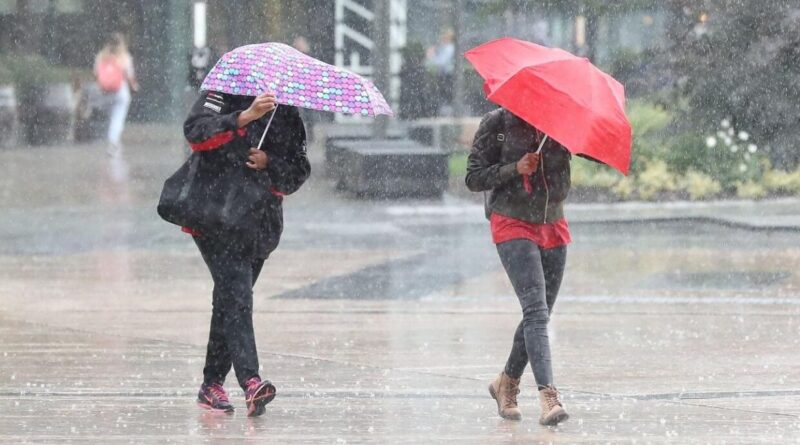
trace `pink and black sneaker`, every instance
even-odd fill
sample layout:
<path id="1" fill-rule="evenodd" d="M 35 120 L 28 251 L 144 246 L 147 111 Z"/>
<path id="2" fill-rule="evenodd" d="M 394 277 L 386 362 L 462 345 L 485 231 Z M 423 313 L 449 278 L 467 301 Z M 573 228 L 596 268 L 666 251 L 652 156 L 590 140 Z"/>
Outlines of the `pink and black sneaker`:
<path id="1" fill-rule="evenodd" d="M 265 413 L 265 406 L 274 399 L 276 392 L 275 386 L 268 380 L 261 381 L 260 377 L 253 377 L 246 382 L 245 399 L 246 397 L 247 415 L 251 417 L 259 416 Z"/>
<path id="2" fill-rule="evenodd" d="M 215 383 L 210 385 L 202 384 L 198 393 L 197 403 L 202 407 L 210 410 L 231 413 L 235 410 L 229 401 L 228 396 L 222 385 L 223 384 Z"/>

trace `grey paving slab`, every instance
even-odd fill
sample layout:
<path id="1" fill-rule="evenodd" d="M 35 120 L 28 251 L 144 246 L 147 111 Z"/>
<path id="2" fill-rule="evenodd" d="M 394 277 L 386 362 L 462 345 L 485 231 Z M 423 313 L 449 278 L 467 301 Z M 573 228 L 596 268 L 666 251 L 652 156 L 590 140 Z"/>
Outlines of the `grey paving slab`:
<path id="1" fill-rule="evenodd" d="M 800 235 L 771 223 L 791 224 L 798 211 L 794 198 L 768 202 L 589 205 L 569 207 L 573 233 L 567 273 L 551 324 L 555 374 L 573 418 L 558 429 L 541 428 L 533 422 L 538 412 L 530 373 L 525 374 L 520 399 L 527 420 L 519 424 L 498 419 L 485 385 L 501 368 L 521 314 L 489 239 L 480 206 L 448 195 L 441 201 L 359 201 L 331 193 L 331 184 L 315 176 L 303 191 L 287 199 L 285 236 L 255 289 L 255 326 L 263 373 L 277 383 L 279 394 L 264 419 L 245 419 L 241 391 L 227 383 L 239 411 L 235 416 L 210 416 L 192 403 L 200 378 L 209 319 L 211 282 L 189 238 L 158 219 L 153 209 L 162 179 L 181 161 L 185 147 L 171 134 L 152 132 L 127 146 L 122 159 L 108 158 L 97 145 L 0 150 L 0 443 L 459 443 L 646 443 L 705 444 L 800 443 Z M 737 224 L 718 224 L 723 217 Z"/>
<path id="2" fill-rule="evenodd" d="M 388 443 L 407 444 L 430 443 L 481 444 L 579 443 L 714 444 L 797 443 L 798 419 L 772 418 L 764 414 L 715 410 L 663 402 L 610 401 L 571 404 L 574 415 L 580 419 L 556 429 L 542 429 L 528 420 L 518 423 L 507 422 L 486 414 L 485 404 L 457 398 L 440 400 L 429 398 L 359 399 L 343 398 L 277 399 L 266 417 L 248 420 L 240 415 L 224 416 L 200 412 L 181 398 L 172 397 L 135 399 L 123 396 L 97 400 L 74 398 L 8 400 L 0 398 L 0 408 L 13 406 L 18 414 L 2 417 L 0 428 L 15 431 L 3 438 L 10 442 L 23 443 L 216 443 L 220 441 L 240 443 L 331 443 Z M 319 414 L 312 419 L 303 415 L 309 411 Z M 691 426 L 700 423 L 705 427 L 699 431 Z M 346 413 L 348 421 L 338 420 Z M 54 419 L 45 423 L 43 417 Z"/>
<path id="3" fill-rule="evenodd" d="M 572 420 L 556 429 L 543 429 L 532 422 L 537 410 L 531 397 L 523 397 L 521 407 L 528 416 L 522 423 L 506 422 L 494 416 L 491 402 L 479 382 L 462 381 L 446 390 L 440 379 L 420 379 L 415 386 L 398 385 L 398 376 L 408 371 L 381 373 L 377 377 L 385 386 L 359 390 L 352 382 L 335 383 L 320 378 L 321 385 L 315 386 L 310 382 L 284 382 L 264 418 L 248 419 L 239 413 L 232 415 L 211 414 L 193 405 L 194 386 L 185 379 L 201 359 L 202 348 L 160 341 L 135 340 L 64 329 L 42 331 L 42 326 L 5 321 L 1 332 L 4 359 L 0 374 L 0 433 L 3 441 L 18 443 L 212 443 L 219 440 L 268 443 L 723 443 L 796 443 L 800 438 L 800 415 L 795 408 L 799 395 L 784 397 L 721 397 L 709 399 L 640 398 L 565 390 L 565 400 L 572 413 Z M 55 354 L 48 367 L 32 373 L 24 367 L 42 363 L 31 357 L 36 354 Z M 327 376 L 350 375 L 349 366 L 333 362 L 324 363 Z M 288 357 L 278 374 L 296 373 L 304 359 Z M 233 391 L 234 400 L 241 411 L 240 391 Z M 369 369 L 359 371 L 368 379 Z M 480 386 L 481 392 L 469 387 Z"/>
<path id="4" fill-rule="evenodd" d="M 213 423 L 212 434 L 221 429 L 231 437 L 257 437 L 294 443 L 333 442 L 334 438 L 354 443 L 417 443 L 427 437 L 434 443 L 522 443 L 549 434 L 528 423 L 525 428 L 498 424 L 484 387 L 503 359 L 515 316 L 512 310 L 483 314 L 468 308 L 445 310 L 434 302 L 396 312 L 369 307 L 336 310 L 332 307 L 257 315 L 262 364 L 281 392 L 269 415 L 283 425 L 280 431 L 252 429 L 228 419 Z M 780 337 L 797 336 L 793 318 L 766 313 L 741 320 L 735 308 L 714 308 L 723 314 L 674 316 L 637 305 L 619 308 L 623 318 L 591 313 L 591 308 L 567 303 L 553 325 L 557 375 L 575 423 L 560 428 L 555 443 L 639 442 L 649 443 L 788 443 L 797 429 L 797 343 L 780 342 Z M 174 340 L 144 340 L 138 327 L 157 326 L 171 321 L 174 326 L 192 326 L 173 314 L 150 314 L 137 323 L 129 321 L 114 329 L 72 318 L 36 324 L 3 320 L 0 394 L 14 414 L 2 421 L 32 426 L 25 438 L 35 441 L 62 440 L 72 434 L 85 440 L 100 440 L 84 428 L 98 429 L 122 441 L 175 440 L 203 432 L 205 418 L 191 403 L 202 363 L 204 329 L 156 330 L 148 335 Z M 709 323 L 724 331 L 749 331 L 753 339 L 738 346 L 699 336 Z M 521 398 L 525 411 L 536 414 L 530 376 L 525 376 L 526 389 Z M 318 316 L 321 330 L 304 330 L 299 327 Z M 364 421 L 377 411 L 389 424 Z M 83 325 L 91 331 L 53 327 L 62 324 Z M 95 415 L 82 418 L 81 405 L 88 405 Z M 669 325 L 678 336 L 659 336 Z M 293 416 L 303 417 L 302 427 L 291 424 Z M 95 310 L 91 317 L 107 319 L 107 314 Z M 125 413 L 120 427 L 118 409 Z"/>

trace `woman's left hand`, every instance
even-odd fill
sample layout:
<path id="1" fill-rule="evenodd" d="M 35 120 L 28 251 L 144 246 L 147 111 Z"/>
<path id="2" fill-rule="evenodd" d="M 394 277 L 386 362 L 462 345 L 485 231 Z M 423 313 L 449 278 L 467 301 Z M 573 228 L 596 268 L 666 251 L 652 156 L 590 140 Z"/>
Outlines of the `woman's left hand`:
<path id="1" fill-rule="evenodd" d="M 266 168 L 268 161 L 268 157 L 265 152 L 254 147 L 251 147 L 246 165 L 250 168 L 256 170 L 262 170 Z"/>

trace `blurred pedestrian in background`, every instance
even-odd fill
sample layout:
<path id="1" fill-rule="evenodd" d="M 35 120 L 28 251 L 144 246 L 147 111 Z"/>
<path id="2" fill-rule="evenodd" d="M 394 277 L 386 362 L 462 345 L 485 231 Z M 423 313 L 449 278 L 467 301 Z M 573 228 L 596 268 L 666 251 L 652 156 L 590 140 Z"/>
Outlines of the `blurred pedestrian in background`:
<path id="1" fill-rule="evenodd" d="M 310 46 L 307 39 L 301 35 L 296 37 L 293 41 L 292 46 L 299 51 L 304 54 L 310 54 Z"/>
<path id="2" fill-rule="evenodd" d="M 189 71 L 188 82 L 190 87 L 196 90 L 200 87 L 207 74 L 219 58 L 219 54 L 211 47 L 206 46 L 201 48 L 192 48 L 189 54 Z"/>
<path id="3" fill-rule="evenodd" d="M 454 91 L 453 86 L 454 77 L 453 74 L 454 68 L 455 44 L 454 42 L 455 34 L 453 30 L 448 28 L 443 31 L 437 45 L 428 48 L 427 53 L 427 61 L 426 65 L 433 75 L 433 82 L 435 86 L 436 100 L 440 107 L 439 114 L 445 115 L 450 114 Z"/>
<path id="4" fill-rule="evenodd" d="M 111 97 L 111 109 L 109 115 L 109 124 L 107 136 L 109 144 L 107 150 L 110 155 L 118 155 L 121 150 L 121 138 L 131 100 L 131 90 L 135 92 L 139 90 L 139 86 L 135 76 L 133 59 L 128 50 L 124 36 L 120 33 L 113 33 L 95 58 L 94 71 L 99 88 L 107 95 Z"/>

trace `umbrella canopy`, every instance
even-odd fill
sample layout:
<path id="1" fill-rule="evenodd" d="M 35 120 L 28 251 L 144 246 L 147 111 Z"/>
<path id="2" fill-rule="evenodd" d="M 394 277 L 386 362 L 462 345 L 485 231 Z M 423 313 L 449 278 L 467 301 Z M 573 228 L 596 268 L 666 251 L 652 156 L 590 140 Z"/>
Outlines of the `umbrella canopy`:
<path id="1" fill-rule="evenodd" d="M 365 116 L 375 116 L 381 114 L 394 115 L 384 98 L 372 82 L 354 73 L 317 60 L 283 43 L 262 43 L 239 47 L 223 55 L 206 77 L 200 89 L 238 95 L 255 96 L 269 92 L 275 93 L 278 103 L 317 110 Z"/>
<path id="2" fill-rule="evenodd" d="M 487 99 L 507 109 L 560 143 L 573 153 L 584 154 L 607 164 L 628 175 L 632 138 L 631 125 L 625 113 L 624 87 L 616 80 L 593 65 L 588 59 L 575 56 L 563 50 L 550 48 L 511 38 L 502 38 L 484 44 L 467 51 L 465 56 L 485 80 L 484 87 Z"/>

